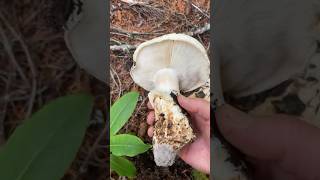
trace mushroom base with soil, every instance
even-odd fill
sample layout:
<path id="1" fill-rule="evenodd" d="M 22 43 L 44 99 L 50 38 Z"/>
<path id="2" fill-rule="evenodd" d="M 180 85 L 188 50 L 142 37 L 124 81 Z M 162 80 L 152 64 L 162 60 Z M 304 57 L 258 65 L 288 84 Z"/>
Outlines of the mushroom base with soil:
<path id="1" fill-rule="evenodd" d="M 155 163 L 159 166 L 163 166 L 165 167 L 170 166 L 174 163 L 177 152 L 184 146 L 193 140 L 195 137 L 194 133 L 186 113 L 182 110 L 176 100 L 176 96 L 173 92 L 169 94 L 157 91 L 151 91 L 149 94 L 149 99 L 155 111 L 155 121 L 153 141 L 153 147 L 154 157 Z"/>

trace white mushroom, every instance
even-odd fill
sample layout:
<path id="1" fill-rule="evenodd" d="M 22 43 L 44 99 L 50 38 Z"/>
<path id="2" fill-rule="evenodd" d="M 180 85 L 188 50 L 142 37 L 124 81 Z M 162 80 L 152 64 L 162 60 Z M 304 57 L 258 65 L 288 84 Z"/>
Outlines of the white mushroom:
<path id="1" fill-rule="evenodd" d="M 106 17 L 108 13 L 106 9 L 108 1 L 92 0 L 71 0 L 72 8 L 74 9 L 69 17 L 67 22 L 65 25 L 65 41 L 68 48 L 75 61 L 79 64 L 79 66 L 98 79 L 103 82 L 107 82 L 107 76 L 106 69 L 108 65 L 107 60 L 106 61 L 108 54 L 106 45 L 107 35 L 107 28 Z"/>
<path id="2" fill-rule="evenodd" d="M 151 103 L 155 110 L 155 127 L 153 139 L 153 149 L 155 162 L 159 166 L 171 166 L 174 162 L 177 152 L 185 145 L 192 141 L 195 137 L 193 130 L 187 116 L 180 107 L 176 99 L 176 95 L 182 91 L 184 92 L 191 91 L 205 84 L 209 78 L 210 70 L 209 60 L 205 48 L 195 39 L 189 36 L 181 34 L 168 34 L 143 43 L 137 48 L 133 56 L 135 64 L 132 68 L 131 75 L 134 81 L 139 85 L 150 92 L 148 96 Z"/>

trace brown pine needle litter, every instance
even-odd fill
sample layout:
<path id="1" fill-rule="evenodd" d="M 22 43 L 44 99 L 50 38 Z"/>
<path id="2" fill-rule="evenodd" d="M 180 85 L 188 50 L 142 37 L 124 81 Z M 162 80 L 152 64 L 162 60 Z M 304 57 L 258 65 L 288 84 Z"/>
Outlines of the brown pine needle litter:
<path id="1" fill-rule="evenodd" d="M 0 145 L 4 143 L 21 122 L 48 102 L 58 97 L 76 92 L 87 92 L 92 94 L 96 97 L 93 114 L 83 143 L 74 162 L 63 178 L 67 180 L 84 180 L 89 179 L 106 180 L 108 170 L 107 163 L 108 156 L 106 142 L 107 127 L 105 122 L 106 98 L 105 100 L 106 85 L 93 78 L 77 66 L 65 45 L 63 25 L 66 19 L 66 13 L 67 1 L 24 0 L 22 1 L 13 0 L 13 1 L 6 0 L 0 2 L 0 36 L 1 40 L 0 49 L 0 131 Z"/>

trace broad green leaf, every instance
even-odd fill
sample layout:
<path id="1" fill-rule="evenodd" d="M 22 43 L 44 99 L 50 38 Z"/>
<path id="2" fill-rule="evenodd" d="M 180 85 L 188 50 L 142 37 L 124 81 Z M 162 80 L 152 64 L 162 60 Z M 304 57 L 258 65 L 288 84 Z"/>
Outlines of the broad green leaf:
<path id="1" fill-rule="evenodd" d="M 151 145 L 146 144 L 139 138 L 135 136 L 127 134 L 123 134 L 119 135 L 111 136 L 110 141 L 110 147 L 112 154 L 113 154 L 117 156 L 127 156 L 132 157 L 145 152 L 152 147 L 151 146 Z"/>
<path id="2" fill-rule="evenodd" d="M 132 114 L 133 113 L 137 103 L 139 95 L 137 92 L 130 92 L 126 94 L 119 99 L 112 105 L 110 113 L 111 113 L 110 117 L 110 135 L 115 135 L 123 126 L 129 119 Z"/>
<path id="3" fill-rule="evenodd" d="M 111 169 L 117 172 L 117 174 L 121 176 L 134 177 L 136 174 L 136 169 L 134 165 L 131 161 L 128 160 L 123 157 L 120 157 L 110 154 L 110 161 Z"/>
<path id="4" fill-rule="evenodd" d="M 193 168 L 192 175 L 194 180 L 209 180 L 209 179 L 206 174 L 205 174 L 194 169 Z"/>
<path id="5" fill-rule="evenodd" d="M 59 180 L 64 174 L 66 170 L 74 159 L 83 139 L 90 115 L 92 110 L 93 98 L 90 96 L 82 94 L 78 94 L 76 95 L 71 95 L 57 99 L 44 106 L 41 110 L 37 112 L 29 119 L 25 120 L 23 124 L 16 128 L 16 129 L 9 139 L 7 143 L 0 151 L 0 180 Z"/>

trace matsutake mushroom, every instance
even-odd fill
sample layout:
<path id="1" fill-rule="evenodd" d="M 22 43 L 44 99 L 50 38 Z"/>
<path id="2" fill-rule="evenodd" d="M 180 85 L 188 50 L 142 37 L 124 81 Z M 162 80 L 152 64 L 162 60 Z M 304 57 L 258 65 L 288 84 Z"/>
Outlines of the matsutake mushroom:
<path id="1" fill-rule="evenodd" d="M 70 7 L 66 8 L 71 10 L 66 23 L 64 26 L 65 32 L 65 41 L 68 48 L 75 61 L 79 64 L 79 66 L 98 79 L 103 82 L 107 82 L 107 77 L 106 68 L 108 65 L 107 59 L 107 55 L 106 40 L 108 40 L 106 27 L 107 25 L 105 20 L 108 14 L 105 8 L 107 5 L 108 1 L 94 0 L 70 0 Z"/>
<path id="2" fill-rule="evenodd" d="M 202 44 L 192 37 L 181 34 L 168 34 L 143 43 L 137 48 L 133 56 L 134 64 L 131 70 L 131 75 L 135 83 L 142 87 L 146 90 L 150 91 L 148 95 L 151 104 L 155 111 L 155 126 L 153 140 L 153 150 L 155 163 L 159 166 L 170 166 L 174 163 L 177 152 L 184 146 L 189 143 L 195 138 L 195 134 L 193 130 L 187 115 L 179 105 L 176 98 L 180 91 L 185 92 L 194 90 L 205 84 L 209 78 L 210 68 L 209 59 L 205 49 Z"/>

